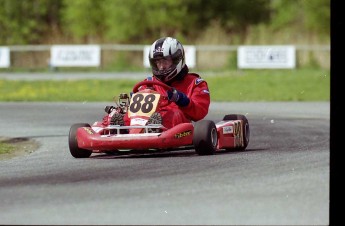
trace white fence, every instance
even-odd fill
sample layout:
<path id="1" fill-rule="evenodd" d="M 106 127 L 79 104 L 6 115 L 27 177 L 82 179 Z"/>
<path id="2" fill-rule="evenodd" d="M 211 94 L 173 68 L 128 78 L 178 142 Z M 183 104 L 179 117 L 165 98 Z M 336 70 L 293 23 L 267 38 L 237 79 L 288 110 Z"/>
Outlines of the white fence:
<path id="1" fill-rule="evenodd" d="M 195 67 L 200 69 L 209 68 L 211 69 L 225 67 L 229 65 L 229 61 L 236 59 L 238 68 L 294 68 L 307 62 L 313 61 L 319 63 L 321 67 L 330 67 L 330 45 L 308 45 L 258 46 L 220 45 L 201 45 L 187 46 L 192 51 L 185 51 L 191 53 L 193 59 L 187 59 L 191 67 Z M 136 53 L 127 64 L 133 63 L 138 67 L 147 67 L 147 60 L 144 53 L 148 46 L 144 45 L 101 44 L 103 45 L 36 45 L 0 46 L 0 68 L 14 68 L 19 67 L 23 68 L 28 67 L 32 69 L 49 66 L 60 67 L 97 67 L 104 68 L 113 62 L 112 57 L 117 54 L 122 53 Z M 270 54 L 265 56 L 268 59 L 253 59 L 253 51 L 258 48 L 263 49 L 263 48 L 270 49 Z M 273 64 L 278 58 L 282 63 L 282 57 L 287 57 L 285 65 Z M 281 48 L 278 52 L 273 50 L 277 47 Z M 245 61 L 245 59 L 250 59 L 250 61 Z M 63 49 L 67 46 L 70 48 Z M 70 50 L 74 47 L 74 51 Z M 312 55 L 313 59 L 309 59 Z M 74 59 L 73 63 L 70 59 Z"/>

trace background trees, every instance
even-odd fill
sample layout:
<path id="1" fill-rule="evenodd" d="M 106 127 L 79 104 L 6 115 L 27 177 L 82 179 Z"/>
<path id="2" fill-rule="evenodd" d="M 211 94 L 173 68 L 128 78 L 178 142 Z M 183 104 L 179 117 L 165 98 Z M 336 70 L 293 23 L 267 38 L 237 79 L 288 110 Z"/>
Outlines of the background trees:
<path id="1" fill-rule="evenodd" d="M 242 37 L 236 40 L 242 40 L 253 32 L 252 28 L 260 26 L 270 32 L 293 32 L 297 35 L 303 35 L 307 37 L 316 36 L 329 42 L 330 30 L 330 0 L 246 0 L 163 0 L 82 0 L 0 0 L 0 45 L 46 44 L 53 43 L 79 43 L 83 44 L 92 43 L 150 43 L 158 37 L 169 35 L 174 36 L 184 42 L 192 42 L 199 38 L 207 28 L 216 24 L 227 34 Z"/>

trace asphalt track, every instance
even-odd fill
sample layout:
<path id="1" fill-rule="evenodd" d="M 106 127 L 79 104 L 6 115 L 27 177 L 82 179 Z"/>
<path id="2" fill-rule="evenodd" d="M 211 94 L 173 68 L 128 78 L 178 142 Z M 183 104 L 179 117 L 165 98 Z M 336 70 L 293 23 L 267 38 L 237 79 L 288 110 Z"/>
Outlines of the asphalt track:
<path id="1" fill-rule="evenodd" d="M 330 151 L 329 147 L 330 135 L 330 102 L 242 103 L 212 103 L 210 112 L 207 118 L 217 121 L 225 114 L 234 113 L 245 114 L 249 120 L 251 131 L 251 141 L 245 152 L 221 152 L 212 156 L 197 156 L 193 150 L 166 153 L 118 156 L 94 155 L 87 159 L 75 159 L 69 154 L 67 137 L 70 126 L 78 122 L 93 122 L 103 117 L 103 107 L 110 103 L 0 103 L 0 136 L 34 139 L 40 143 L 40 148 L 35 152 L 0 162 L 0 224 L 61 224 L 122 224 L 151 225 L 155 224 L 168 225 L 204 224 L 221 225 L 329 225 Z"/>

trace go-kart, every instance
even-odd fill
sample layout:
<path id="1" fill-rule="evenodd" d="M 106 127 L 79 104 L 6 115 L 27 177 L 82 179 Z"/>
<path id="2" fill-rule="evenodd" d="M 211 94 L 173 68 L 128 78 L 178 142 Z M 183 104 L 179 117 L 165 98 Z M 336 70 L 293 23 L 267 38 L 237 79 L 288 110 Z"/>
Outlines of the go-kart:
<path id="1" fill-rule="evenodd" d="M 153 85 L 161 86 L 167 90 L 172 89 L 172 87 L 158 81 L 146 80 L 136 84 L 133 88 L 130 99 L 126 94 L 120 94 L 120 97 L 126 96 L 127 100 L 119 98 L 119 104 L 112 110 L 123 113 L 127 113 L 130 121 L 130 125 L 105 125 L 101 122 L 97 121 L 91 126 L 87 123 L 78 123 L 71 126 L 69 133 L 69 147 L 71 155 L 76 158 L 86 158 L 90 157 L 92 153 L 102 153 L 111 154 L 122 153 L 130 151 L 142 152 L 149 151 L 169 151 L 185 149 L 194 149 L 198 155 L 210 155 L 222 150 L 245 150 L 249 142 L 250 134 L 249 123 L 245 115 L 237 114 L 229 114 L 224 116 L 222 120 L 216 123 L 214 121 L 206 119 L 194 122 L 178 124 L 172 128 L 167 128 L 160 124 L 147 124 L 148 120 L 152 114 L 171 103 L 166 95 L 163 95 L 154 90 Z"/>

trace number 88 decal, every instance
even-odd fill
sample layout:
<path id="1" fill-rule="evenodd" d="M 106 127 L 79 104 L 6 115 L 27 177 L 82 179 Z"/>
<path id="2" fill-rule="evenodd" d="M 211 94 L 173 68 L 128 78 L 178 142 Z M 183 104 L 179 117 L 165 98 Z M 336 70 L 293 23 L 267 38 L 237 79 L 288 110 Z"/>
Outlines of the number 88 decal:
<path id="1" fill-rule="evenodd" d="M 150 94 L 142 93 L 137 93 L 132 96 L 131 103 L 129 109 L 129 110 L 131 114 L 142 115 L 147 115 L 151 112 L 156 110 L 160 94 L 156 94 L 148 93 Z"/>

